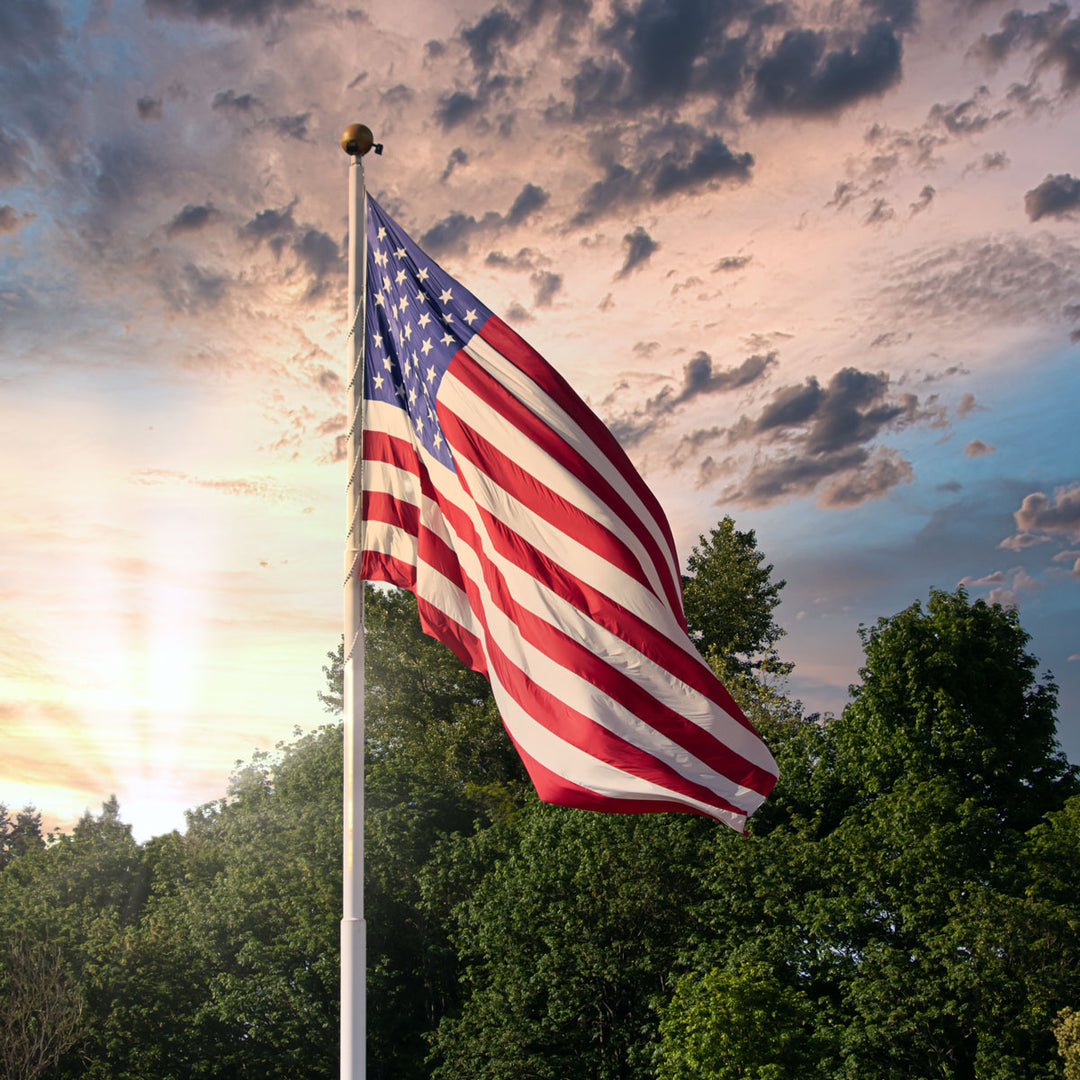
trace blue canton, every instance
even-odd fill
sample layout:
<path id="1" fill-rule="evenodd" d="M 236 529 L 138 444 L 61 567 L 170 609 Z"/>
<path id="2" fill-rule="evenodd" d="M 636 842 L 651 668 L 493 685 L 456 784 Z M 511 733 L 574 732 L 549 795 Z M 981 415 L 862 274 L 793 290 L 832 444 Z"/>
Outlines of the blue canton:
<path id="1" fill-rule="evenodd" d="M 368 242 L 364 395 L 366 399 L 399 406 L 408 416 L 417 442 L 447 467 L 455 468 L 437 416 L 436 399 L 441 381 L 454 355 L 480 328 L 492 312 L 430 259 L 369 195 L 368 200 Z"/>

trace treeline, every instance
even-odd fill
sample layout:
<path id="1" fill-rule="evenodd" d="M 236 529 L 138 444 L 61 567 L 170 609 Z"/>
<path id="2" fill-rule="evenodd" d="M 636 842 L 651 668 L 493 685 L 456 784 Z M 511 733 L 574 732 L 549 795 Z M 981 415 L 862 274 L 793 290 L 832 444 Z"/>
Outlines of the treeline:
<path id="1" fill-rule="evenodd" d="M 753 719 L 780 763 L 781 781 L 743 838 L 710 820 L 683 814 L 615 816 L 550 807 L 535 800 L 482 680 L 421 632 L 410 595 L 369 589 L 367 605 L 367 868 L 369 1075 L 373 1080 L 944 1080 L 1080 1079 L 1080 786 L 1055 741 L 1056 687 L 1038 671 L 1016 613 L 944 591 L 862 631 L 866 662 L 839 718 L 807 716 L 786 694 L 773 612 L 781 591 L 753 538 L 726 519 L 695 548 L 683 590 L 696 642 Z M 137 844 L 114 801 L 47 843 L 36 813 L 0 814 L 0 1065 L 5 1080 L 78 1077 L 90 1080 L 303 1080 L 336 1076 L 341 850 L 341 726 L 335 722 L 260 755 L 233 775 L 226 798 L 189 812 L 186 830 Z M 326 667 L 325 705 L 340 710 L 340 652 Z"/>

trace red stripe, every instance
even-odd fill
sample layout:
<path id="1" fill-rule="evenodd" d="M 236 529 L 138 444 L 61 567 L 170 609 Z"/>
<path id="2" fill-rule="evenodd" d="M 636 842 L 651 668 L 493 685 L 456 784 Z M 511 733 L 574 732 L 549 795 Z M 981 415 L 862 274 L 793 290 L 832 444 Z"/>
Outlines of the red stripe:
<path id="1" fill-rule="evenodd" d="M 631 799 L 603 795 L 581 786 L 553 772 L 526 752 L 508 731 L 510 737 L 527 770 L 540 799 L 551 804 L 604 812 L 621 813 L 678 812 L 711 816 L 704 810 L 689 805 L 677 798 Z M 746 813 L 740 810 L 734 810 L 740 819 L 745 819 Z"/>
<path id="2" fill-rule="evenodd" d="M 524 372 L 554 400 L 558 403 L 593 442 L 604 457 L 616 468 L 654 518 L 667 544 L 672 566 L 677 568 L 679 563 L 674 541 L 664 512 L 656 498 L 641 478 L 621 446 L 607 428 L 584 403 L 561 375 L 534 349 L 496 315 L 491 315 L 479 330 L 479 336 L 510 362 Z M 685 627 L 680 594 L 672 607 Z"/>
<path id="3" fill-rule="evenodd" d="M 446 506 L 448 520 L 461 539 L 474 550 L 493 603 L 516 625 L 522 636 L 555 661 L 575 671 L 614 700 L 620 689 L 646 707 L 644 720 L 730 780 L 767 794 L 777 778 L 742 758 L 722 742 L 655 700 L 644 690 L 556 628 L 521 608 L 513 599 L 501 571 L 489 560 L 472 522 L 452 506 Z M 655 781 L 658 768 L 671 777 L 665 786 L 686 789 L 691 796 L 705 801 L 703 793 L 708 791 L 711 804 L 722 798 L 671 769 L 647 751 L 639 749 L 555 698 L 537 685 L 507 657 L 491 633 L 478 585 L 462 571 L 471 606 L 484 626 L 489 659 L 499 673 L 501 682 L 524 710 L 559 737 L 629 773 Z M 560 656 L 570 654 L 587 660 L 585 664 L 566 663 Z M 668 730 L 652 722 L 653 715 L 664 718 Z M 618 754 L 610 755 L 611 740 L 617 740 Z M 636 768 L 630 765 L 631 758 L 638 761 Z M 529 705 L 542 699 L 542 706 Z M 621 702 L 632 712 L 634 706 Z"/>
<path id="4" fill-rule="evenodd" d="M 465 665 L 488 677 L 487 665 L 481 639 L 440 609 L 418 596 L 417 601 L 421 625 L 424 632 L 449 647 Z M 383 581 L 415 592 L 417 567 L 387 554 L 368 550 L 362 554 L 362 576 L 368 581 Z"/>
<path id="5" fill-rule="evenodd" d="M 524 639 L 563 667 L 581 676 L 617 703 L 678 745 L 734 782 L 767 794 L 777 781 L 774 775 L 744 758 L 716 736 L 656 699 L 647 688 L 628 676 L 584 643 L 577 641 L 562 630 L 520 605 L 514 598 L 503 574 L 473 540 L 470 544 L 480 560 L 485 582 L 497 607 L 514 623 Z M 734 718 L 754 730 L 735 705 Z M 723 686 L 705 669 L 699 669 L 710 677 L 719 691 Z"/>
<path id="6" fill-rule="evenodd" d="M 467 460 L 541 519 L 580 542 L 649 591 L 655 591 L 638 560 L 627 546 L 604 525 L 548 488 L 519 465 L 505 456 L 485 438 L 443 405 L 438 407 L 440 422 L 449 444 L 457 457 Z"/>
<path id="7" fill-rule="evenodd" d="M 647 552 L 671 607 L 681 619 L 681 587 L 672 579 L 672 565 L 668 563 L 647 526 L 578 447 L 572 445 L 464 352 L 458 352 L 448 372 L 502 416 L 545 453 L 585 486 L 592 501 L 605 507 L 636 536 Z M 635 567 L 633 575 L 650 587 L 647 576 L 637 569 L 638 558 L 624 543 L 593 517 L 543 487 L 546 497 L 555 500 L 557 518 L 544 512 L 543 500 L 531 501 L 538 483 L 514 463 L 506 478 L 511 484 L 516 476 L 524 481 L 512 487 L 504 481 L 504 471 L 489 475 L 531 508 L 564 531 L 573 534 L 573 524 L 567 527 L 561 519 L 568 515 L 564 508 L 570 506 L 574 517 L 583 516 L 587 528 L 604 530 L 597 538 L 615 545 Z M 488 462 L 506 458 L 470 427 L 470 442 L 481 443 L 481 451 L 468 456 L 481 469 Z M 439 408 L 440 420 L 446 415 L 445 409 Z M 660 521 L 661 530 L 666 529 L 666 522 Z M 605 554 L 599 547 L 594 547 L 598 554 Z"/>

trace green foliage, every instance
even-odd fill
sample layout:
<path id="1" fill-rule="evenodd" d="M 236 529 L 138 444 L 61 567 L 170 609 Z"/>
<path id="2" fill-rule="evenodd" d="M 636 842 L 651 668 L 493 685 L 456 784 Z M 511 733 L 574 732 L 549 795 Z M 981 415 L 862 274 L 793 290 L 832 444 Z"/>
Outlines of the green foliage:
<path id="1" fill-rule="evenodd" d="M 826 1034 L 817 1028 L 818 1011 L 806 993 L 780 981 L 763 964 L 744 964 L 735 972 L 713 969 L 705 973 L 692 972 L 680 977 L 660 1022 L 657 1080 L 811 1080 L 828 1075 L 819 1070 Z"/>
<path id="2" fill-rule="evenodd" d="M 1065 1080 L 1080 1080 L 1080 1011 L 1069 1008 L 1060 1010 L 1053 1027 L 1053 1032 L 1058 1044 L 1059 1053 L 1063 1060 Z"/>
<path id="3" fill-rule="evenodd" d="M 695 551 L 686 583 L 688 616 L 700 646 L 778 758 L 782 778 L 744 838 L 694 815 L 609 816 L 540 804 L 505 733 L 485 682 L 424 633 L 409 594 L 367 590 L 366 912 L 368 924 L 368 1075 L 374 1080 L 725 1080 L 1060 1080 L 1077 1074 L 1080 985 L 1080 793 L 1054 738 L 1055 685 L 1040 678 L 1015 613 L 943 592 L 863 631 L 865 666 L 840 717 L 809 717 L 785 693 L 773 613 L 780 591 L 753 540 L 726 519 Z M 37 811 L 0 815 L 0 948 L 16 958 L 0 970 L 0 1021 L 32 1014 L 11 972 L 37 970 L 54 1006 L 80 1010 L 71 1045 L 50 1070 L 38 1073 L 43 1080 L 313 1080 L 336 1072 L 343 731 L 335 722 L 260 754 L 235 773 L 225 798 L 189 812 L 186 830 L 136 844 L 113 798 L 66 835 L 44 839 Z M 340 709 L 341 652 L 330 653 L 322 703 Z"/>
<path id="4" fill-rule="evenodd" d="M 780 602 L 779 594 L 787 582 L 771 580 L 773 565 L 765 564 L 765 555 L 757 549 L 755 531 L 738 531 L 731 516 L 726 516 L 708 535 L 700 537 L 687 560 L 687 573 L 683 579 L 684 610 L 692 639 L 706 658 L 719 660 L 730 670 L 742 672 L 786 673 L 792 667 L 780 661 L 774 645 L 784 633 L 773 618 L 773 611 Z"/>

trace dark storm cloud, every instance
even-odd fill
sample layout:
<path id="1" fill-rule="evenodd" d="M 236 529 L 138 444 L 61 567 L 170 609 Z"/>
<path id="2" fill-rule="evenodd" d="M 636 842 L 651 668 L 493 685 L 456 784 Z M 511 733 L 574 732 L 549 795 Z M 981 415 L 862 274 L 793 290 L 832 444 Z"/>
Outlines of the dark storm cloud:
<path id="1" fill-rule="evenodd" d="M 743 180 L 747 178 L 754 160 L 750 153 L 734 154 L 718 136 L 711 136 L 684 161 L 673 151 L 669 151 L 659 162 L 652 184 L 653 194 L 660 199 L 679 191 L 696 189 L 710 180 L 732 178 Z"/>
<path id="2" fill-rule="evenodd" d="M 523 25 L 503 7 L 497 7 L 484 14 L 475 24 L 462 30 L 460 36 L 467 47 L 472 63 L 477 70 L 486 72 L 490 69 L 503 45 L 513 45 L 520 37 Z"/>
<path id="3" fill-rule="evenodd" d="M 821 31 L 798 29 L 788 31 L 773 52 L 762 60 L 753 78 L 753 92 L 748 107 L 751 114 L 822 115 L 836 112 L 865 98 L 880 95 L 900 80 L 902 47 L 896 31 L 888 22 L 879 22 L 869 27 L 853 48 L 849 46 L 829 51 L 827 35 Z"/>
<path id="4" fill-rule="evenodd" d="M 990 91 L 985 87 L 981 87 L 972 97 L 956 104 L 947 104 L 937 103 L 931 107 L 928 117 L 928 125 L 942 125 L 950 134 L 963 136 L 982 133 L 992 125 L 1008 118 L 1012 110 L 1004 109 L 989 111 L 984 107 Z"/>
<path id="5" fill-rule="evenodd" d="M 234 25 L 252 24 L 260 25 L 271 19 L 306 5 L 309 0 L 145 0 L 146 8 L 151 15 L 158 15 L 176 19 L 228 23 Z"/>
<path id="6" fill-rule="evenodd" d="M 853 507 L 871 499 L 880 498 L 897 485 L 914 481 L 914 473 L 911 464 L 894 451 L 880 446 L 863 465 L 846 471 L 825 483 L 818 497 L 817 504 L 823 508 L 836 509 Z"/>
<path id="7" fill-rule="evenodd" d="M 176 269 L 166 267 L 159 282 L 162 294 L 172 311 L 190 314 L 217 307 L 225 299 L 228 283 L 224 277 L 190 262 Z"/>
<path id="8" fill-rule="evenodd" d="M 179 211 L 166 227 L 166 235 L 171 238 L 182 233 L 197 231 L 203 228 L 214 220 L 218 215 L 212 205 L 193 205 L 189 204 Z"/>
<path id="9" fill-rule="evenodd" d="M 136 198 L 148 184 L 157 180 L 158 163 L 144 143 L 133 138 L 125 137 L 97 147 L 96 159 L 88 170 L 92 192 L 101 203 L 117 205 L 127 204 Z"/>
<path id="10" fill-rule="evenodd" d="M 913 216 L 929 208 L 935 196 L 935 189 L 930 185 L 925 185 L 921 191 L 917 200 L 911 203 L 909 208 L 912 215 Z"/>
<path id="11" fill-rule="evenodd" d="M 616 276 L 624 277 L 647 261 L 659 246 L 651 237 L 642 226 L 637 226 L 634 231 L 625 235 L 623 239 L 627 247 L 627 254 L 624 264 Z"/>
<path id="12" fill-rule="evenodd" d="M 241 226 L 238 232 L 241 238 L 259 243 L 265 241 L 274 253 L 279 256 L 284 247 L 296 233 L 297 227 L 293 217 L 294 202 L 279 210 L 270 208 L 258 212 L 252 220 Z"/>
<path id="13" fill-rule="evenodd" d="M 445 182 L 450 176 L 457 166 L 467 164 L 468 160 L 468 155 L 465 150 L 460 147 L 455 147 L 448 157 L 446 166 L 440 178 L 440 182 Z"/>
<path id="14" fill-rule="evenodd" d="M 646 402 L 645 406 L 628 415 L 611 422 L 610 427 L 624 446 L 633 445 L 655 430 L 662 421 L 677 408 L 705 395 L 728 392 L 743 388 L 763 378 L 776 360 L 776 354 L 752 355 L 738 365 L 725 369 L 714 369 L 711 355 L 700 350 L 684 367 L 682 383 L 678 388 L 667 386 Z M 719 428 L 683 437 L 673 456 L 673 461 L 680 462 L 688 452 L 701 442 L 724 434 Z M 634 351 L 640 355 L 651 356 L 657 343 L 637 343 Z"/>
<path id="15" fill-rule="evenodd" d="M 310 112 L 300 114 L 269 118 L 266 123 L 275 133 L 284 137 L 296 139 L 302 141 L 306 140 L 308 132 L 307 123 L 310 117 Z"/>
<path id="16" fill-rule="evenodd" d="M 546 190 L 527 182 L 515 198 L 507 214 L 503 216 L 491 210 L 480 219 L 456 210 L 438 222 L 420 236 L 420 247 L 431 253 L 467 250 L 471 237 L 478 232 L 503 226 L 517 226 L 547 203 L 549 196 Z M 487 260 L 492 261 L 499 259 L 498 253 L 492 253 Z"/>
<path id="17" fill-rule="evenodd" d="M 479 220 L 472 216 L 459 211 L 454 211 L 436 223 L 420 236 L 420 245 L 426 252 L 437 253 L 467 250 L 471 236 L 479 231 L 496 226 L 502 221 L 502 217 L 496 213 L 490 212 Z"/>
<path id="18" fill-rule="evenodd" d="M 296 222 L 293 216 L 295 200 L 284 208 L 278 209 L 269 208 L 259 212 L 248 222 L 237 230 L 239 237 L 257 245 L 265 243 L 278 259 L 287 250 L 293 253 L 309 278 L 307 294 L 309 298 L 319 295 L 346 270 L 340 244 L 324 232 L 307 224 Z"/>
<path id="19" fill-rule="evenodd" d="M 1036 221 L 1045 216 L 1058 217 L 1070 217 L 1080 209 L 1080 180 L 1068 174 L 1049 175 L 1036 187 L 1025 194 L 1025 209 L 1030 220 Z"/>
<path id="20" fill-rule="evenodd" d="M 747 418 L 726 433 L 729 444 L 752 439 L 782 448 L 769 454 L 762 449 L 742 482 L 725 489 L 725 497 L 751 505 L 763 505 L 818 490 L 818 504 L 827 508 L 849 507 L 884 494 L 893 487 L 913 479 L 912 466 L 889 447 L 868 447 L 886 428 L 897 427 L 932 416 L 933 409 L 921 409 L 914 394 L 890 395 L 890 383 L 886 375 L 845 368 L 835 373 L 824 388 L 813 375 L 802 384 L 779 388 L 755 420 Z M 698 475 L 703 485 L 723 475 L 706 459 Z M 732 475 L 729 466 L 723 476 Z"/>
<path id="21" fill-rule="evenodd" d="M 237 94 L 230 89 L 214 94 L 211 105 L 212 109 L 234 111 L 248 114 L 263 103 L 251 93 Z"/>
<path id="22" fill-rule="evenodd" d="M 1012 52 L 1021 49 L 1034 50 L 1036 69 L 1052 67 L 1060 71 L 1062 90 L 1068 93 L 1080 86 L 1080 19 L 1069 18 L 1070 8 L 1066 3 L 1054 2 L 1042 11 L 1028 13 L 1018 10 L 1009 11 L 1002 19 L 999 32 L 983 35 L 972 48 L 972 53 L 992 64 L 1003 62 Z"/>
<path id="23" fill-rule="evenodd" d="M 546 307 L 550 305 L 554 297 L 562 287 L 563 281 L 562 275 L 548 271 L 537 271 L 531 279 L 536 291 L 534 301 L 536 307 Z"/>
<path id="24" fill-rule="evenodd" d="M 435 113 L 436 118 L 444 130 L 448 130 L 481 112 L 487 102 L 483 98 L 463 91 L 458 90 L 440 97 Z"/>
<path id="25" fill-rule="evenodd" d="M 145 120 L 160 120 L 163 116 L 163 104 L 161 99 L 148 96 L 144 96 L 139 98 L 136 103 L 136 111 L 140 119 Z"/>
<path id="26" fill-rule="evenodd" d="M 612 156 L 601 162 L 606 174 L 585 190 L 571 223 L 575 225 L 587 224 L 600 217 L 618 213 L 684 192 L 691 192 L 718 182 L 742 183 L 749 180 L 754 159 L 750 153 L 734 153 L 720 137 L 684 124 L 666 124 L 640 135 L 637 151 L 637 170 L 632 170 Z"/>
<path id="27" fill-rule="evenodd" d="M 506 224 L 517 225 L 546 204 L 549 198 L 549 193 L 535 184 L 527 183 L 515 199 L 504 220 Z"/>

